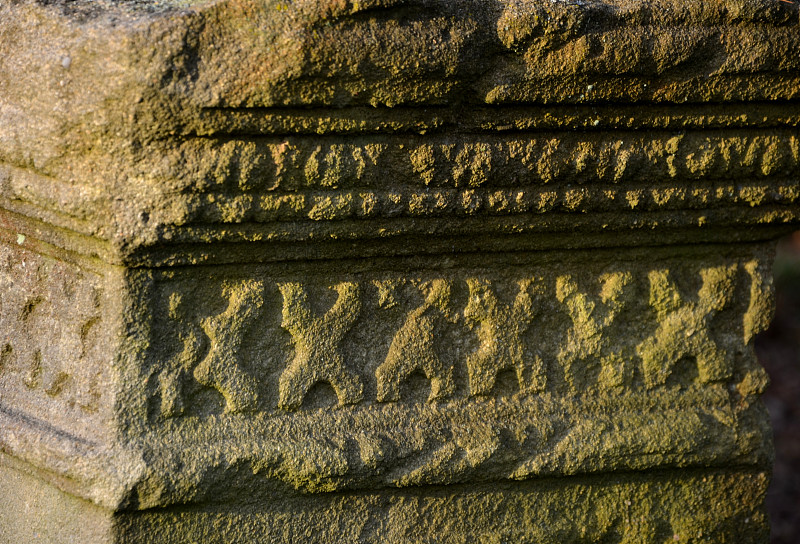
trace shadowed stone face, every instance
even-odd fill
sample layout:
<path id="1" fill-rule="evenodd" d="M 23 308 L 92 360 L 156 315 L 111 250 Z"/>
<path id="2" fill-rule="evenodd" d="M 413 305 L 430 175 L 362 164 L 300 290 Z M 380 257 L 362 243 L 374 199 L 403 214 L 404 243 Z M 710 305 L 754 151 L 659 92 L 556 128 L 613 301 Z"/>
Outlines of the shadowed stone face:
<path id="1" fill-rule="evenodd" d="M 26 542 L 45 534 L 49 542 L 350 542 L 623 542 L 708 541 L 764 542 L 769 530 L 762 506 L 771 457 L 770 428 L 759 397 L 769 381 L 753 355 L 752 340 L 771 318 L 771 240 L 800 223 L 800 37 L 797 5 L 756 0 L 709 2 L 474 0 L 41 2 L 0 2 L 0 493 L 11 502 L 0 510 L 0 541 Z M 20 493 L 31 497 L 32 511 L 17 504 Z"/>

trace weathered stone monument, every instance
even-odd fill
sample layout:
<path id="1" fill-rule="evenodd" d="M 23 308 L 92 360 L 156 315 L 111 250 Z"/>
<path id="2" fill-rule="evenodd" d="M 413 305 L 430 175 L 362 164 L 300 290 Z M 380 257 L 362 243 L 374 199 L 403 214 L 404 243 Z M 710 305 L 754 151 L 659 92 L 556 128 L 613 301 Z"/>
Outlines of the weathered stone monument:
<path id="1" fill-rule="evenodd" d="M 509 542 L 561 543 L 766 542 L 769 528 L 762 504 L 770 470 L 771 442 L 768 419 L 759 397 L 769 381 L 753 355 L 752 339 L 771 319 L 771 240 L 800 225 L 800 5 L 776 0 L 360 0 L 108 0 L 1 0 L 0 15 L 0 542 L 4 543 Z"/>

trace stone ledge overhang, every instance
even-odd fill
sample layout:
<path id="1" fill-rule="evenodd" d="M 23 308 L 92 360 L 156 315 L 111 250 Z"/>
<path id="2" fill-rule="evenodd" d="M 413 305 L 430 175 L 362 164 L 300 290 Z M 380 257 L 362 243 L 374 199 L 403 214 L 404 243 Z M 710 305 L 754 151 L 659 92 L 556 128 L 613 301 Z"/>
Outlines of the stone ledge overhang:
<path id="1" fill-rule="evenodd" d="M 474 251 L 769 239 L 799 221 L 800 19 L 796 6 L 776 1 L 655 2 L 419 1 L 330 2 L 228 1 L 209 2 L 26 2 L 1 4 L 0 51 L 0 196 L 10 230 L 41 232 L 45 242 L 128 266 L 359 256 L 366 246 L 373 256 L 448 252 L 453 246 Z"/>

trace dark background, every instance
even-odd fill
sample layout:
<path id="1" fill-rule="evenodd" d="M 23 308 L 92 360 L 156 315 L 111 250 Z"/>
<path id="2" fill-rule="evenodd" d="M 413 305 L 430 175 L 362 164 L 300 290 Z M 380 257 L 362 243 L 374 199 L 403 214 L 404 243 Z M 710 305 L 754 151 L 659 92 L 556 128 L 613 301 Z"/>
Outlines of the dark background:
<path id="1" fill-rule="evenodd" d="M 775 263 L 776 313 L 771 328 L 756 339 L 756 348 L 759 359 L 770 375 L 771 383 L 764 397 L 773 424 L 776 455 L 773 477 L 767 499 L 767 503 L 772 523 L 772 544 L 800 544 L 800 231 L 780 243 Z"/>

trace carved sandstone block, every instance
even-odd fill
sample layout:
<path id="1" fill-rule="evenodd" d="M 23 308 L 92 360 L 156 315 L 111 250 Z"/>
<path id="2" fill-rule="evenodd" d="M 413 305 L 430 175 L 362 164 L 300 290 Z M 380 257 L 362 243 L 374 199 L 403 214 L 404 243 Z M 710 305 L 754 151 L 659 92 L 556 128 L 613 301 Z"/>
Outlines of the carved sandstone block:
<path id="1" fill-rule="evenodd" d="M 765 542 L 769 531 L 763 505 L 771 461 L 770 428 L 760 396 L 769 382 L 751 347 L 771 315 L 771 240 L 800 224 L 800 21 L 796 4 L 751 0 L 564 3 L 534 0 L 205 1 L 57 2 L 0 0 L 0 492 L 0 542 L 176 543 L 181 542 Z"/>

